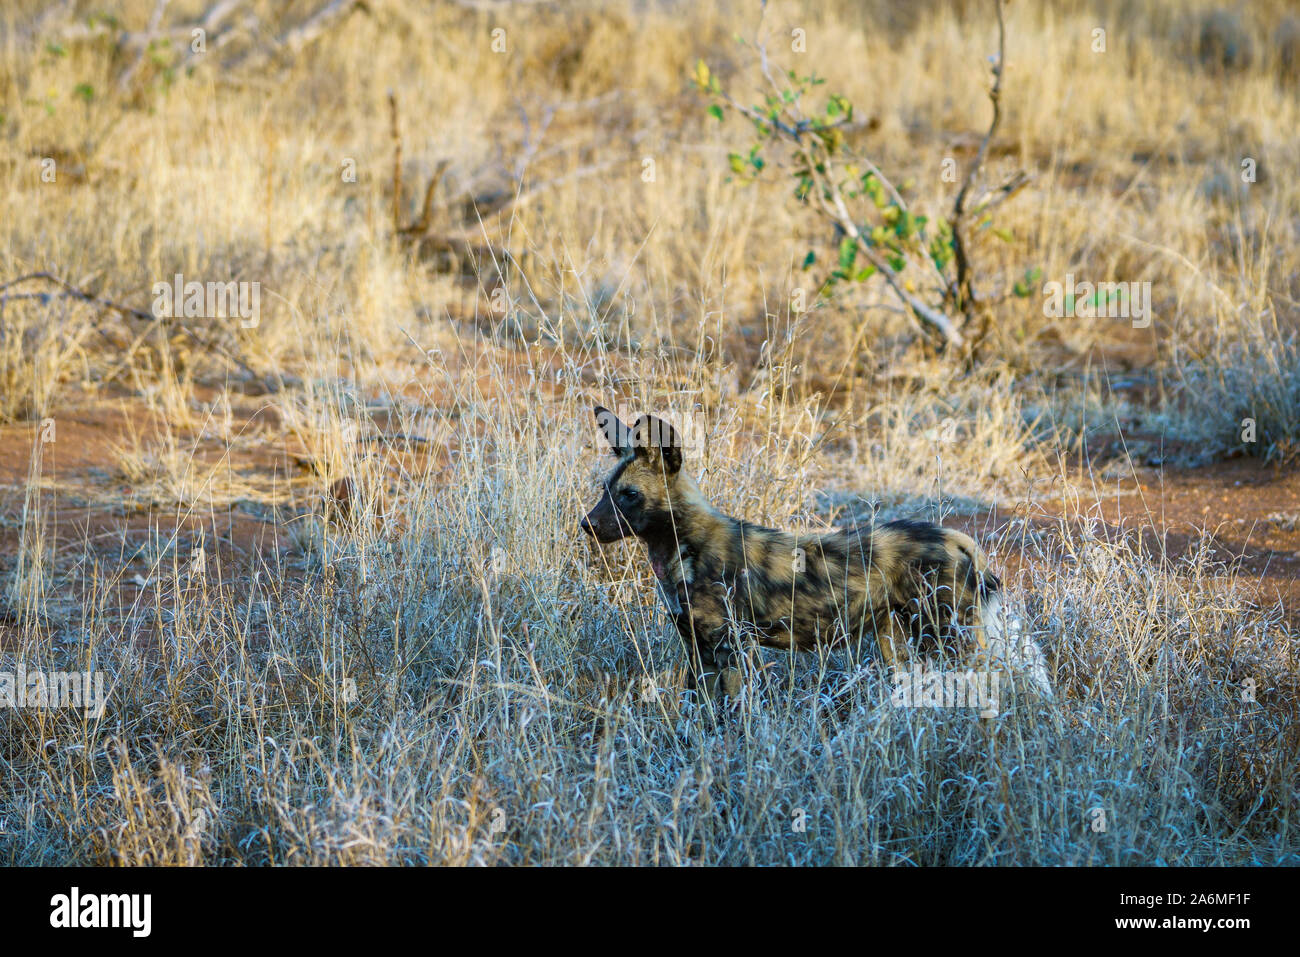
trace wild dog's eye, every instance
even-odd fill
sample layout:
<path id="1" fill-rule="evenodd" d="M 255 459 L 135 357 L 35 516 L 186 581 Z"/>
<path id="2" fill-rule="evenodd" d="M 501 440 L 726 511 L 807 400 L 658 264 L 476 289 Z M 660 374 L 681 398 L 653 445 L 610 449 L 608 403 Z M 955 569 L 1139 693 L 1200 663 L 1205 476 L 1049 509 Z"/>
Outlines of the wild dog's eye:
<path id="1" fill-rule="evenodd" d="M 640 501 L 642 497 L 640 493 L 634 489 L 630 488 L 624 488 L 619 490 L 618 495 L 620 502 L 629 505 L 634 505 Z"/>

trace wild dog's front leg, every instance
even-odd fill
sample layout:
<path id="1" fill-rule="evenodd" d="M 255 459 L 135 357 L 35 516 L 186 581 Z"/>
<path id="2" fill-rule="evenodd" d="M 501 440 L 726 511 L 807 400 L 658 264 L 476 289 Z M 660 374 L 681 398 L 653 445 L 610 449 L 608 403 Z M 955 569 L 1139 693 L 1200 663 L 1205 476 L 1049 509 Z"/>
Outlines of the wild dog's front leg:
<path id="1" fill-rule="evenodd" d="M 716 680 L 710 693 L 723 701 L 740 695 L 742 674 L 739 664 L 739 657 L 732 644 L 730 627 L 724 627 L 716 630 L 712 637 L 711 654 L 716 675 Z"/>
<path id="2" fill-rule="evenodd" d="M 730 629 L 725 625 L 708 628 L 697 618 L 686 611 L 676 616 L 675 621 L 688 658 L 688 671 L 687 688 L 702 688 L 705 694 L 714 699 L 737 695 L 741 685 L 741 675 L 736 655 L 730 641 Z"/>
<path id="3" fill-rule="evenodd" d="M 907 667 L 910 659 L 908 643 L 908 633 L 899 620 L 897 612 L 887 610 L 876 614 L 874 621 L 875 634 L 881 655 L 881 660 L 886 668 L 893 670 Z"/>

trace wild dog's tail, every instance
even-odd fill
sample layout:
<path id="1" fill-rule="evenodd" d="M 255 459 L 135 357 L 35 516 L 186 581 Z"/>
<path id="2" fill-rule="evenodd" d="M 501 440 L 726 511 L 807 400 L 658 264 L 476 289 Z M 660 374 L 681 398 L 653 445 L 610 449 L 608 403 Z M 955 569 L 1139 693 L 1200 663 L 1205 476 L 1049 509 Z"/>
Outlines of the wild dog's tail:
<path id="1" fill-rule="evenodd" d="M 994 661 L 999 661 L 1016 670 L 1025 672 L 1036 690 L 1044 697 L 1050 699 L 1054 697 L 1047 671 L 1045 656 L 1037 643 L 1024 633 L 1023 620 L 1008 613 L 1003 597 L 1001 580 L 991 571 L 986 554 L 970 536 L 949 529 L 954 544 L 968 559 L 968 586 L 975 597 L 985 653 Z"/>

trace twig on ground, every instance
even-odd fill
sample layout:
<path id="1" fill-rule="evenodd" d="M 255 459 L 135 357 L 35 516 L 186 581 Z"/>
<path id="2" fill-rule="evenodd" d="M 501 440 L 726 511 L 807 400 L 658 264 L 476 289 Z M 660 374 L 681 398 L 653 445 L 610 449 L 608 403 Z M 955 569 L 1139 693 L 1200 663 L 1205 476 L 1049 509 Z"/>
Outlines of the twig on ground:
<path id="1" fill-rule="evenodd" d="M 159 317 L 150 312 L 124 305 L 88 292 L 47 271 L 41 271 L 24 275 L 0 284 L 0 310 L 6 302 L 28 300 L 47 301 L 54 295 L 66 296 L 116 312 L 124 316 L 149 322 L 151 326 L 138 336 L 124 358 L 114 370 L 113 375 L 117 374 L 130 360 L 138 346 L 154 327 L 172 325 L 177 327 L 206 350 L 217 352 L 254 378 L 258 378 L 258 374 L 245 361 L 214 341 L 198 333 L 186 323 L 178 321 L 176 317 Z M 57 294 L 28 292 L 15 293 L 5 291 L 21 284 L 35 281 L 46 281 L 61 288 Z"/>

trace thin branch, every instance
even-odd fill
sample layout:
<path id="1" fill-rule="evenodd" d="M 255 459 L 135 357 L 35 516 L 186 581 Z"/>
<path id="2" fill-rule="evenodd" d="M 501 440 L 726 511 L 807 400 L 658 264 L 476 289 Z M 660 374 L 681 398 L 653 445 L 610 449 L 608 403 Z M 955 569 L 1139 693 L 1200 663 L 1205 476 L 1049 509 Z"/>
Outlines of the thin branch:
<path id="1" fill-rule="evenodd" d="M 144 50 L 156 39 L 163 38 L 172 41 L 182 41 L 192 36 L 193 29 L 200 28 L 208 32 L 215 30 L 223 23 L 243 4 L 244 0 L 220 0 L 206 10 L 201 18 L 191 25 L 161 28 L 161 10 L 156 8 L 148 28 L 143 31 L 118 31 L 106 18 L 101 18 L 92 23 L 80 22 L 69 24 L 59 31 L 58 38 L 70 42 L 85 41 L 113 35 L 115 44 L 119 49 Z M 158 7 L 166 7 L 166 2 L 160 2 Z M 37 30 L 45 25 L 43 20 Z"/>
<path id="2" fill-rule="evenodd" d="M 24 275 L 0 284 L 0 309 L 8 301 L 14 301 L 38 299 L 45 302 L 51 294 L 27 293 L 6 293 L 5 290 L 30 281 L 43 281 L 52 283 L 60 288 L 58 295 L 66 296 L 111 310 L 127 317 L 146 321 L 159 328 L 174 324 L 203 348 L 219 353 L 256 379 L 259 375 L 242 359 L 206 337 L 200 335 L 186 323 L 178 321 L 177 317 L 159 317 L 150 312 L 123 305 L 88 292 L 49 272 L 42 271 Z M 131 349 L 131 353 L 145 335 L 141 335 Z"/>
<path id="3" fill-rule="evenodd" d="M 941 334 L 946 342 L 959 348 L 964 345 L 964 337 L 946 314 L 927 304 L 904 287 L 888 263 L 868 244 L 853 220 L 839 191 L 835 190 L 831 193 L 835 206 L 835 219 L 849 236 L 853 238 L 859 251 L 863 253 L 885 280 L 893 292 L 918 318 Z"/>
<path id="4" fill-rule="evenodd" d="M 4 283 L 0 283 L 0 292 L 25 282 L 40 280 L 52 283 L 62 288 L 62 294 L 109 309 L 130 317 L 154 322 L 158 318 L 149 312 L 120 304 L 91 294 L 48 272 L 37 272 L 24 275 Z M 46 293 L 13 293 L 0 296 L 0 303 L 11 300 L 46 298 L 50 295 Z"/>
<path id="5" fill-rule="evenodd" d="M 118 88 L 124 90 L 129 86 L 131 80 L 140 67 L 144 60 L 149 46 L 145 44 L 139 51 L 129 67 L 122 73 L 118 80 Z M 149 39 L 147 43 L 151 44 L 159 29 L 169 0 L 156 0 L 155 8 L 150 20 L 146 33 Z"/>
<path id="6" fill-rule="evenodd" d="M 1017 194 L 1035 178 L 1032 174 L 1020 171 L 1000 187 L 982 194 L 979 200 L 975 203 L 970 212 L 970 217 L 978 217 L 992 210 Z"/>
<path id="7" fill-rule="evenodd" d="M 292 54 L 297 54 L 324 34 L 326 30 L 342 20 L 356 9 L 367 13 L 371 10 L 363 0 L 331 0 L 295 27 L 288 29 L 272 42 L 270 48 L 254 48 L 238 56 L 229 64 L 230 68 L 259 64 L 273 55 L 286 50 Z"/>
<path id="8" fill-rule="evenodd" d="M 395 92 L 390 89 L 388 95 L 391 123 L 391 136 L 394 146 L 392 216 L 394 233 L 401 233 L 402 159 L 403 148 L 400 130 L 398 105 Z"/>
<path id="9" fill-rule="evenodd" d="M 1005 64 L 1005 29 L 1003 5 L 1004 0 L 993 0 L 997 16 L 998 30 L 998 54 L 993 69 L 994 82 L 989 92 L 993 113 L 990 125 L 982 141 L 954 203 L 952 219 L 953 246 L 956 280 L 953 290 L 956 305 L 963 313 L 969 323 L 973 319 L 975 298 L 972 287 L 972 272 L 963 232 L 967 198 L 985 160 L 989 145 L 1000 123 L 1000 93 Z"/>
<path id="10" fill-rule="evenodd" d="M 419 220 L 413 225 L 399 231 L 399 233 L 413 233 L 422 235 L 428 232 L 433 218 L 433 201 L 442 177 L 451 162 L 448 158 L 438 162 L 427 186 Z"/>
<path id="11" fill-rule="evenodd" d="M 296 54 L 304 47 L 315 40 L 332 24 L 357 8 L 366 6 L 359 0 L 333 0 L 297 26 L 285 32 L 277 41 L 277 46 Z"/>

